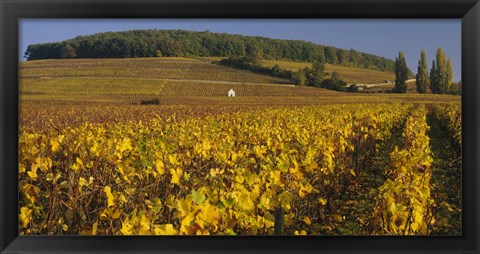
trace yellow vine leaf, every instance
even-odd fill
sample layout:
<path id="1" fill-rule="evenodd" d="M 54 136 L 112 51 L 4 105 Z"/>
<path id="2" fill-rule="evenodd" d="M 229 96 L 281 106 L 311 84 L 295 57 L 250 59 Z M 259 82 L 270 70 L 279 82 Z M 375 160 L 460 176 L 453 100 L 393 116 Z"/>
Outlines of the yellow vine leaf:
<path id="1" fill-rule="evenodd" d="M 19 163 L 19 173 L 24 173 L 26 171 L 26 167 L 23 165 L 25 164 Z"/>
<path id="2" fill-rule="evenodd" d="M 21 186 L 21 190 L 27 202 L 34 203 L 36 200 L 38 196 L 37 196 L 38 194 L 36 193 L 40 193 L 40 189 L 37 187 L 33 185 L 29 184 L 26 184 Z"/>
<path id="3" fill-rule="evenodd" d="M 60 146 L 59 142 L 55 139 L 51 139 L 50 141 L 52 153 L 53 152 L 59 151 L 58 150 Z"/>
<path id="4" fill-rule="evenodd" d="M 130 222 L 128 218 L 126 220 L 122 222 L 122 229 L 121 227 L 120 232 L 124 235 L 132 235 L 133 233 L 133 226 L 135 225 L 130 224 Z"/>
<path id="5" fill-rule="evenodd" d="M 178 235 L 178 230 L 175 229 L 172 224 L 164 224 L 166 225 L 154 226 L 154 231 L 155 235 Z"/>
<path id="6" fill-rule="evenodd" d="M 180 232 L 183 234 L 187 234 L 187 235 L 192 233 L 191 230 L 191 225 L 194 220 L 194 217 L 192 215 L 188 215 L 182 219 L 180 228 Z"/>
<path id="7" fill-rule="evenodd" d="M 311 221 L 309 217 L 307 216 L 306 215 L 303 219 L 303 220 L 307 225 L 311 225 Z"/>
<path id="8" fill-rule="evenodd" d="M 140 223 L 140 226 L 139 235 L 149 235 L 151 234 L 150 227 L 150 220 L 144 215 L 142 215 Z"/>
<path id="9" fill-rule="evenodd" d="M 87 180 L 85 178 L 81 177 L 80 178 L 78 183 L 80 188 L 84 186 L 87 186 L 88 184 Z"/>
<path id="10" fill-rule="evenodd" d="M 91 235 L 97 235 L 97 232 L 98 222 L 96 222 L 93 224 L 92 231 Z"/>
<path id="11" fill-rule="evenodd" d="M 20 210 L 20 213 L 19 218 L 21 223 L 22 221 L 22 226 L 25 227 L 26 227 L 31 220 L 32 216 L 32 210 L 26 207 L 22 207 Z"/>
<path id="12" fill-rule="evenodd" d="M 321 205 L 326 205 L 327 204 L 327 200 L 324 198 L 319 198 L 318 200 Z"/>
<path id="13" fill-rule="evenodd" d="M 156 160 L 155 164 L 158 174 L 163 175 L 165 171 L 164 166 L 164 165 L 163 161 L 158 159 L 159 160 Z"/>
<path id="14" fill-rule="evenodd" d="M 38 176 L 37 174 L 37 170 L 38 168 L 36 164 L 33 164 L 30 171 L 27 171 L 27 173 L 30 178 L 30 179 L 35 180 L 37 180 Z"/>
<path id="15" fill-rule="evenodd" d="M 170 155 L 168 156 L 169 162 L 173 165 L 179 165 L 180 163 L 178 162 L 176 154 L 172 155 Z"/>
<path id="16" fill-rule="evenodd" d="M 107 187 L 104 187 L 104 191 L 107 197 L 107 206 L 110 207 L 114 205 L 114 197 L 111 192 L 111 188 L 109 186 L 105 186 Z"/>
<path id="17" fill-rule="evenodd" d="M 305 235 L 308 233 L 304 230 L 299 230 L 301 231 L 296 230 L 294 233 L 294 235 Z"/>
<path id="18" fill-rule="evenodd" d="M 180 183 L 180 178 L 183 172 L 184 171 L 180 168 L 175 169 L 171 169 L 170 171 L 171 175 L 171 182 L 172 184 L 176 184 L 179 185 Z"/>

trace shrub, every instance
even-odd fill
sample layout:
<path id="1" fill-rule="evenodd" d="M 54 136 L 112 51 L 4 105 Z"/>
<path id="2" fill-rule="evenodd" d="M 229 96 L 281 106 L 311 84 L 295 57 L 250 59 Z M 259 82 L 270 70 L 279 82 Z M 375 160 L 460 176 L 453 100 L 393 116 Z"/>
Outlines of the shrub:
<path id="1" fill-rule="evenodd" d="M 158 105 L 160 104 L 160 100 L 157 98 L 148 100 L 143 100 L 139 103 L 142 105 Z"/>
<path id="2" fill-rule="evenodd" d="M 356 84 L 352 84 L 350 87 L 349 86 L 347 91 L 350 92 L 358 92 L 359 90 L 357 85 Z"/>
<path id="3" fill-rule="evenodd" d="M 346 82 L 342 80 L 326 79 L 320 85 L 321 88 L 324 88 L 337 91 L 346 91 L 345 85 L 346 87 Z"/>

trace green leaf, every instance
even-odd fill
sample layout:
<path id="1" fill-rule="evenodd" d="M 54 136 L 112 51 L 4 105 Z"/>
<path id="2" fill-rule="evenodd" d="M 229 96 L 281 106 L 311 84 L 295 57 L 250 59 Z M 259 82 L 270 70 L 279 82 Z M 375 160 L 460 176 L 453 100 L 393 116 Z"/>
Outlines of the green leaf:
<path id="1" fill-rule="evenodd" d="M 205 199 L 205 194 L 199 190 L 199 191 L 192 190 L 192 200 L 197 204 L 202 204 Z"/>

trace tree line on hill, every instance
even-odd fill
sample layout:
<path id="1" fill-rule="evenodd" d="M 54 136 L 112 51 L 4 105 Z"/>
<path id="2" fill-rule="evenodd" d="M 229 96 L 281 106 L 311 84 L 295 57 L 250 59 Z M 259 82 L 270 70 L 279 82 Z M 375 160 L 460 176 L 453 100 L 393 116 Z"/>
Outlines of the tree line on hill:
<path id="1" fill-rule="evenodd" d="M 308 86 L 322 88 L 339 91 L 357 92 L 358 90 L 357 86 L 346 87 L 347 83 L 341 79 L 339 74 L 336 72 L 331 73 L 330 78 L 326 78 L 329 74 L 325 72 L 325 62 L 321 60 L 314 62 L 311 69 L 307 67 L 294 72 L 283 69 L 278 65 L 274 65 L 273 67 L 266 67 L 261 65 L 261 59 L 253 57 L 230 57 L 217 62 L 220 64 L 226 66 L 240 69 L 260 74 L 273 76 L 286 79 L 299 86 Z"/>
<path id="2" fill-rule="evenodd" d="M 60 42 L 29 45 L 24 55 L 27 60 L 73 58 L 125 58 L 166 56 L 171 57 L 229 57 L 233 56 L 240 57 L 244 56 L 275 60 L 283 60 L 313 62 L 318 61 L 330 64 L 364 68 L 383 71 L 394 71 L 394 61 L 383 57 L 357 51 L 353 49 L 348 50 L 327 46 L 320 45 L 305 41 L 274 39 L 263 37 L 238 35 L 222 33 L 213 33 L 208 31 L 198 32 L 179 30 L 131 30 L 133 31 L 100 33 L 86 36 L 80 36 Z"/>
<path id="3" fill-rule="evenodd" d="M 435 60 L 432 61 L 432 66 L 429 73 L 425 51 L 422 48 L 420 59 L 418 63 L 416 78 L 416 87 L 418 93 L 423 94 L 427 92 L 427 88 L 429 88 L 433 94 L 460 93 L 453 85 L 453 72 L 452 63 L 450 58 L 447 60 L 442 48 L 441 47 L 437 49 Z M 407 89 L 406 82 L 408 78 L 408 70 L 403 52 L 399 52 L 399 56 L 395 59 L 395 77 L 396 75 L 395 86 L 392 92 L 401 93 L 406 93 Z"/>

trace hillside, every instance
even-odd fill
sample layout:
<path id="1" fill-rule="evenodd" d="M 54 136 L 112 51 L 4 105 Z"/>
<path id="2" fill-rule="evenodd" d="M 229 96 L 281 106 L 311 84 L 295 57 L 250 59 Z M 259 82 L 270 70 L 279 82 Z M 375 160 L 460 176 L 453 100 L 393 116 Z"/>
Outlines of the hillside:
<path id="1" fill-rule="evenodd" d="M 20 83 L 20 99 L 24 101 L 32 100 L 87 101 L 116 102 L 137 103 L 142 100 L 155 97 L 166 98 L 205 97 L 226 97 L 228 89 L 235 89 L 237 96 L 249 97 L 310 96 L 316 96 L 336 93 L 328 90 L 308 87 L 295 87 L 283 79 L 251 73 L 214 64 L 206 59 L 172 58 L 105 59 L 56 59 L 21 62 L 19 71 Z"/>
<path id="2" fill-rule="evenodd" d="M 337 72 L 343 80 L 350 84 L 350 83 L 361 84 L 368 83 L 366 84 L 377 83 L 384 83 L 386 80 L 394 82 L 395 78 L 395 74 L 392 72 L 372 70 L 362 68 L 327 64 L 325 66 L 326 70 L 325 71 L 330 74 L 334 72 Z M 308 67 L 308 68 L 312 68 L 312 63 L 302 62 L 283 61 L 267 60 L 263 60 L 262 65 L 266 67 L 272 67 L 278 65 L 283 69 L 294 71 Z"/>
<path id="3" fill-rule="evenodd" d="M 394 71 L 394 61 L 386 58 L 360 52 L 353 49 L 349 50 L 341 49 L 329 46 L 320 45 L 305 41 L 272 39 L 264 37 L 235 35 L 222 33 L 198 32 L 179 30 L 131 30 L 133 31 L 100 33 L 86 36 L 80 36 L 60 42 L 29 45 L 24 56 L 29 60 L 71 58 L 129 58 L 162 56 L 173 57 L 209 57 L 252 56 L 272 60 L 285 60 L 311 62 L 323 59 L 329 64 L 350 66 L 385 71 Z"/>
<path id="4" fill-rule="evenodd" d="M 259 83 L 288 84 L 289 81 L 268 76 L 249 73 L 235 69 L 212 64 L 209 62 L 196 59 L 163 57 L 165 58 L 143 58 L 121 59 L 75 59 L 30 61 L 21 63 L 19 74 L 20 78 L 65 77 L 97 77 L 130 78 L 174 79 L 189 80 L 208 80 Z"/>
<path id="5" fill-rule="evenodd" d="M 348 93 L 341 93 L 319 88 L 293 86 L 288 80 L 262 75 L 214 64 L 220 58 L 197 58 L 161 57 L 159 58 L 99 59 L 55 59 L 21 62 L 19 71 L 20 95 L 21 102 L 32 101 L 107 102 L 137 104 L 144 99 L 161 98 L 162 103 L 172 104 L 209 103 L 295 103 L 293 104 L 340 102 L 356 102 L 356 95 Z M 390 73 L 350 67 L 327 65 L 327 72 L 336 71 L 340 73 L 341 77 L 358 84 L 390 78 Z M 278 64 L 290 69 L 306 67 L 309 63 L 304 63 L 281 61 L 263 61 L 264 65 Z M 357 100 L 379 102 L 399 99 L 403 101 L 407 97 L 381 97 L 363 97 Z M 391 89 L 394 85 L 364 89 L 361 93 L 376 93 Z M 227 98 L 227 92 L 232 88 L 236 91 L 237 98 Z M 408 87 L 409 93 L 416 93 L 415 84 L 411 83 Z M 423 100 L 427 98 L 420 97 L 408 97 L 408 100 Z"/>

